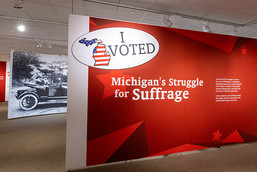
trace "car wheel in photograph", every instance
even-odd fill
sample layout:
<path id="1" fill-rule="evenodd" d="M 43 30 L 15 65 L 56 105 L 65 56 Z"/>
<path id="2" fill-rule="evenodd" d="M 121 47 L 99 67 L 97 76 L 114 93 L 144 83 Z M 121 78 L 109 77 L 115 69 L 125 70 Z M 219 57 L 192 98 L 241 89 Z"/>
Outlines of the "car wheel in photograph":
<path id="1" fill-rule="evenodd" d="M 21 109 L 26 110 L 30 110 L 34 109 L 37 105 L 38 103 L 38 99 L 35 95 L 31 94 L 27 94 L 23 96 L 22 96 L 19 101 L 19 106 L 20 104 Z"/>

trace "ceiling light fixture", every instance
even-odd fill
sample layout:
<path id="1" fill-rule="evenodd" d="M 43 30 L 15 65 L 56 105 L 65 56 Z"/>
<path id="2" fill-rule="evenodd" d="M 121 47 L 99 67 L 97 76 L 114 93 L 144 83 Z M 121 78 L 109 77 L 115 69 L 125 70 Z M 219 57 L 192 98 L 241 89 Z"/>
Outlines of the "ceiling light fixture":
<path id="1" fill-rule="evenodd" d="M 165 15 L 163 21 L 165 25 L 165 26 L 170 27 L 171 27 L 173 23 L 172 24 L 171 18 L 173 17 L 169 15 Z"/>
<path id="2" fill-rule="evenodd" d="M 26 26 L 24 21 L 23 20 L 19 20 L 17 24 L 17 30 L 21 32 L 27 31 L 26 30 Z"/>
<path id="3" fill-rule="evenodd" d="M 19 23 L 17 27 L 18 31 L 22 32 L 26 31 L 26 28 L 24 24 L 20 23 L 20 25 Z"/>
<path id="4" fill-rule="evenodd" d="M 37 48 L 41 48 L 42 47 L 42 43 L 41 45 L 40 40 L 36 45 Z"/>
<path id="5" fill-rule="evenodd" d="M 204 21 L 203 24 L 202 28 L 204 32 L 211 32 L 211 30 L 209 26 L 209 22 L 208 21 Z"/>
<path id="6" fill-rule="evenodd" d="M 13 7 L 18 9 L 22 9 L 23 7 L 23 0 L 12 0 L 11 2 Z"/>

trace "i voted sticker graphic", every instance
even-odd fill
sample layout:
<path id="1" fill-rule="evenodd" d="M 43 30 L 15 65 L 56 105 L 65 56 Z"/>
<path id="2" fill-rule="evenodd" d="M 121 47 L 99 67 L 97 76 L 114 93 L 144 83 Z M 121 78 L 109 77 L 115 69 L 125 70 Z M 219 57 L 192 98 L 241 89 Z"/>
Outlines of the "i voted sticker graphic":
<path id="1" fill-rule="evenodd" d="M 98 30 L 84 34 L 75 40 L 72 46 L 71 50 L 74 57 L 77 61 L 85 65 L 97 68 L 106 69 L 123 69 L 135 67 L 143 64 L 149 61 L 154 58 L 157 54 L 159 50 L 159 43 L 153 36 L 146 32 L 137 29 L 118 27 L 108 28 Z"/>

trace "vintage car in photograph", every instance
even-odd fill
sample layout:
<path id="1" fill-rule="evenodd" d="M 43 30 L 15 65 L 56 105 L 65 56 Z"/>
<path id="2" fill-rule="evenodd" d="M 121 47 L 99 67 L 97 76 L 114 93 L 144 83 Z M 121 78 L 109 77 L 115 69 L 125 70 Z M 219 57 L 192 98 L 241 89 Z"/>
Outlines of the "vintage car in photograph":
<path id="1" fill-rule="evenodd" d="M 60 76 L 58 77 L 57 78 L 57 82 L 48 82 L 41 78 L 40 81 L 38 78 L 36 82 L 25 82 L 23 87 L 18 90 L 17 91 L 15 97 L 19 100 L 19 104 L 20 108 L 27 111 L 27 110 L 31 110 L 35 108 L 39 103 L 44 102 L 50 102 L 54 103 L 67 101 L 67 81 L 65 82 L 61 81 L 64 79 Z"/>

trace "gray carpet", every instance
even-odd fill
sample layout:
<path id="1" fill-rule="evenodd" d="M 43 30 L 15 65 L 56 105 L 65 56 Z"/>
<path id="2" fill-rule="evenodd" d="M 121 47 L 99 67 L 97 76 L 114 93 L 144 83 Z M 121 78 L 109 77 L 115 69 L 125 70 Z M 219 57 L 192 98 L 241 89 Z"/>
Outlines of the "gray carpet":
<path id="1" fill-rule="evenodd" d="M 0 172 L 61 172 L 65 171 L 65 148 L 66 126 L 66 114 L 61 114 L 49 115 L 8 120 L 7 119 L 7 103 L 0 102 Z"/>
<path id="2" fill-rule="evenodd" d="M 238 145 L 230 146 L 226 146 L 219 149 L 213 148 L 200 151 L 196 151 L 184 153 L 180 155 L 170 155 L 167 157 L 155 159 L 138 161 L 120 164 L 103 166 L 84 169 L 75 171 L 76 172 L 139 172 L 257 172 L 257 143 L 252 144 Z"/>
<path id="3" fill-rule="evenodd" d="M 65 145 L 66 123 L 66 114 L 61 114 L 49 115 L 17 119 L 11 120 L 7 120 L 7 103 L 0 102 L 0 172 L 65 172 Z M 174 172 L 221 172 L 257 172 L 257 143 L 252 143 L 250 144 L 242 144 L 230 146 L 225 146 L 218 149 L 214 148 L 198 151 L 188 152 L 175 155 L 170 155 L 165 157 L 146 160 L 142 160 L 125 163 L 111 164 L 105 166 L 91 167 L 75 171 L 76 172 Z"/>

